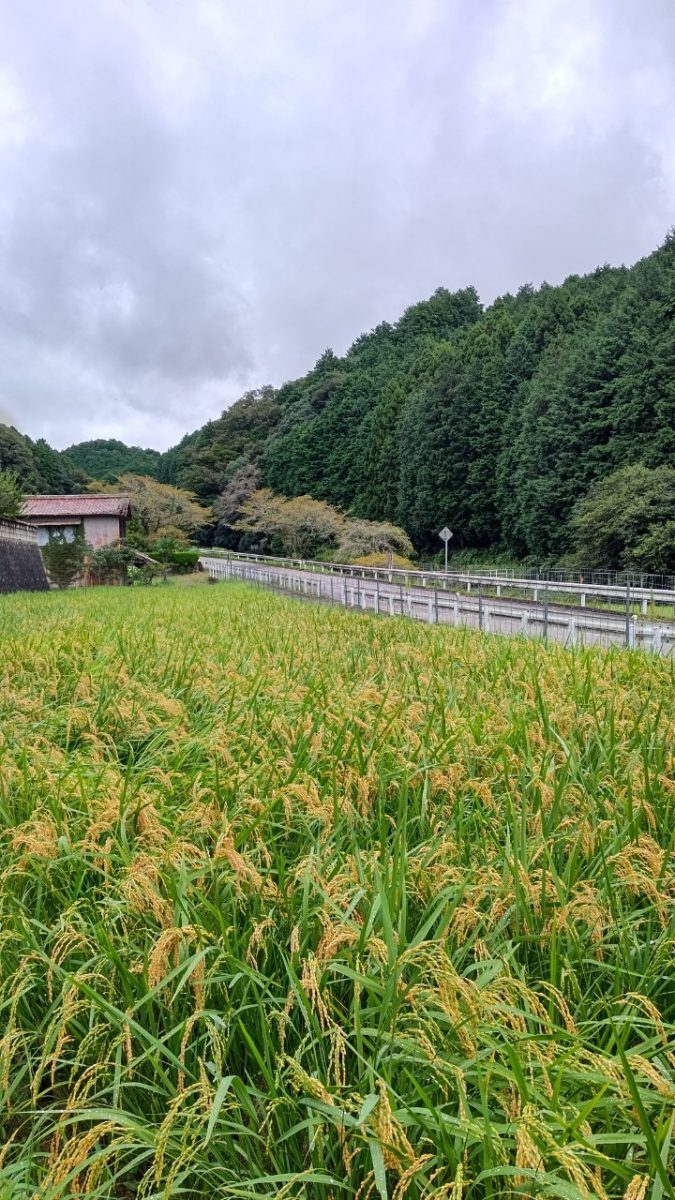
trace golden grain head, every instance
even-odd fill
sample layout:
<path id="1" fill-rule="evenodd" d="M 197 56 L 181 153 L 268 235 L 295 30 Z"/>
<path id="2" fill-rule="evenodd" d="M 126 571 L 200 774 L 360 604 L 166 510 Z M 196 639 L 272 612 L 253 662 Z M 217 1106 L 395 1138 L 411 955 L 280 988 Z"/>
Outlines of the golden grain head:
<path id="1" fill-rule="evenodd" d="M 1 601 L 5 662 L 0 677 L 0 1002 L 6 1021 L 0 1049 L 1 1166 L 30 1195 L 112 1197 L 217 1194 L 254 1187 L 287 1197 L 346 1191 L 362 1200 L 387 1193 L 395 1200 L 481 1200 L 487 1178 L 495 1195 L 555 1191 L 590 1200 L 646 1200 L 659 1171 L 634 1090 L 672 1175 L 666 1132 L 675 1096 L 672 941 L 675 872 L 672 859 L 675 701 L 671 664 L 646 657 L 560 649 L 317 608 L 230 587 L 117 589 Z"/>

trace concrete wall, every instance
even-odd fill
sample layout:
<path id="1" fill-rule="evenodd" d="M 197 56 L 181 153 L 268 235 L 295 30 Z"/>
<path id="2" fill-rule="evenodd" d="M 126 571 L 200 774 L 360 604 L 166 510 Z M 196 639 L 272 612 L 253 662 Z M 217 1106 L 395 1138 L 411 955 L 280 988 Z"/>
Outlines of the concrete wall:
<path id="1" fill-rule="evenodd" d="M 37 532 L 34 527 L 0 519 L 0 593 L 8 593 L 20 591 L 48 591 L 49 585 L 41 555 L 37 542 Z"/>

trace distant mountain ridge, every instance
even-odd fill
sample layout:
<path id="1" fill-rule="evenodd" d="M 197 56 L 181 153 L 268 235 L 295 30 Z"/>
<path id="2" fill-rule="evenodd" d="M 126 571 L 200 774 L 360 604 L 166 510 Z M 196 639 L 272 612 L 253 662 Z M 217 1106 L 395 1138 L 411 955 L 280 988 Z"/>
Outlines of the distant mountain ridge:
<path id="1" fill-rule="evenodd" d="M 68 461 L 91 478 L 108 483 L 114 482 L 119 475 L 126 473 L 156 475 L 162 455 L 159 451 L 127 445 L 116 439 L 96 439 L 74 444 L 66 449 L 63 454 Z"/>

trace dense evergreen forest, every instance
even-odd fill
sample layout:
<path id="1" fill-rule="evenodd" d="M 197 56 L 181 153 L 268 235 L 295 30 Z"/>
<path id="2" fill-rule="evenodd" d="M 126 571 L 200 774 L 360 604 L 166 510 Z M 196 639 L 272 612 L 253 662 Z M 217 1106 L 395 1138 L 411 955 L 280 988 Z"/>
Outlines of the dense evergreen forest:
<path id="1" fill-rule="evenodd" d="M 119 475 L 127 473 L 156 476 L 158 472 L 161 455 L 159 451 L 132 446 L 115 439 L 95 439 L 71 445 L 64 453 L 64 457 L 74 468 L 78 469 L 92 479 L 110 483 L 114 482 Z"/>
<path id="2" fill-rule="evenodd" d="M 13 427 L 0 423 L 0 469 L 15 474 L 22 489 L 27 492 L 48 494 L 69 493 L 83 490 L 89 478 L 69 462 L 65 455 L 51 448 L 44 439 L 34 441 L 19 432 Z"/>
<path id="3" fill-rule="evenodd" d="M 560 558 L 572 548 L 572 508 L 600 480 L 633 463 L 660 469 L 675 465 L 675 236 L 671 234 L 657 251 L 630 268 L 601 267 L 587 276 L 570 276 L 561 286 L 524 287 L 483 308 L 473 287 L 453 293 L 441 288 L 430 299 L 410 307 L 396 324 L 384 323 L 358 339 L 342 358 L 327 350 L 304 378 L 250 392 L 220 416 L 162 455 L 113 441 L 84 442 L 59 456 L 42 442 L 26 443 L 29 469 L 8 461 L 0 436 L 0 462 L 41 481 L 42 491 L 78 488 L 87 475 L 109 481 L 122 472 L 146 473 L 192 491 L 223 514 L 230 500 L 262 484 L 290 497 L 308 493 L 361 517 L 403 525 L 420 551 L 438 550 L 437 530 L 447 522 L 455 532 L 454 546 L 503 551 L 519 557 Z M 233 531 L 221 520 L 212 536 L 226 544 Z"/>

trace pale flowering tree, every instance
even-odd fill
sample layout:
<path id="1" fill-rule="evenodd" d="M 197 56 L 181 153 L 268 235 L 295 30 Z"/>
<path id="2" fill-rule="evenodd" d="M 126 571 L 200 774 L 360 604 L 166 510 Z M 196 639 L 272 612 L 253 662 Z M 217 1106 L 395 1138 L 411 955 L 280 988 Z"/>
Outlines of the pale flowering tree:
<path id="1" fill-rule="evenodd" d="M 291 499 L 276 495 L 269 489 L 259 489 L 243 504 L 240 518 L 234 527 L 240 530 L 277 538 L 288 555 L 300 558 L 311 557 L 323 549 L 336 544 L 344 527 L 345 517 L 329 505 L 306 495 Z"/>
<path id="2" fill-rule="evenodd" d="M 240 517 L 233 528 L 278 540 L 287 555 L 298 558 L 308 558 L 328 549 L 336 558 L 348 561 L 375 553 L 409 555 L 413 553 L 412 543 L 404 530 L 390 523 L 348 518 L 331 506 L 308 495 L 287 499 L 266 488 L 255 491 L 241 506 Z"/>
<path id="3" fill-rule="evenodd" d="M 412 543 L 404 529 L 387 522 L 377 522 L 360 519 L 355 519 L 345 522 L 336 553 L 346 561 L 379 553 L 394 553 L 409 557 L 414 552 Z"/>
<path id="4" fill-rule="evenodd" d="M 212 510 L 201 506 L 191 492 L 162 483 L 149 476 L 122 474 L 114 485 L 104 486 L 103 491 L 116 494 L 121 493 L 129 497 L 134 519 L 146 537 L 153 538 L 168 530 L 178 530 L 189 538 L 198 530 L 213 520 Z"/>
<path id="5" fill-rule="evenodd" d="M 283 535 L 290 554 L 295 557 L 311 557 L 321 550 L 332 546 L 338 541 L 345 526 L 345 519 L 343 515 L 326 503 L 314 499 L 310 496 L 302 496 L 286 501 L 283 512 L 284 524 Z"/>

